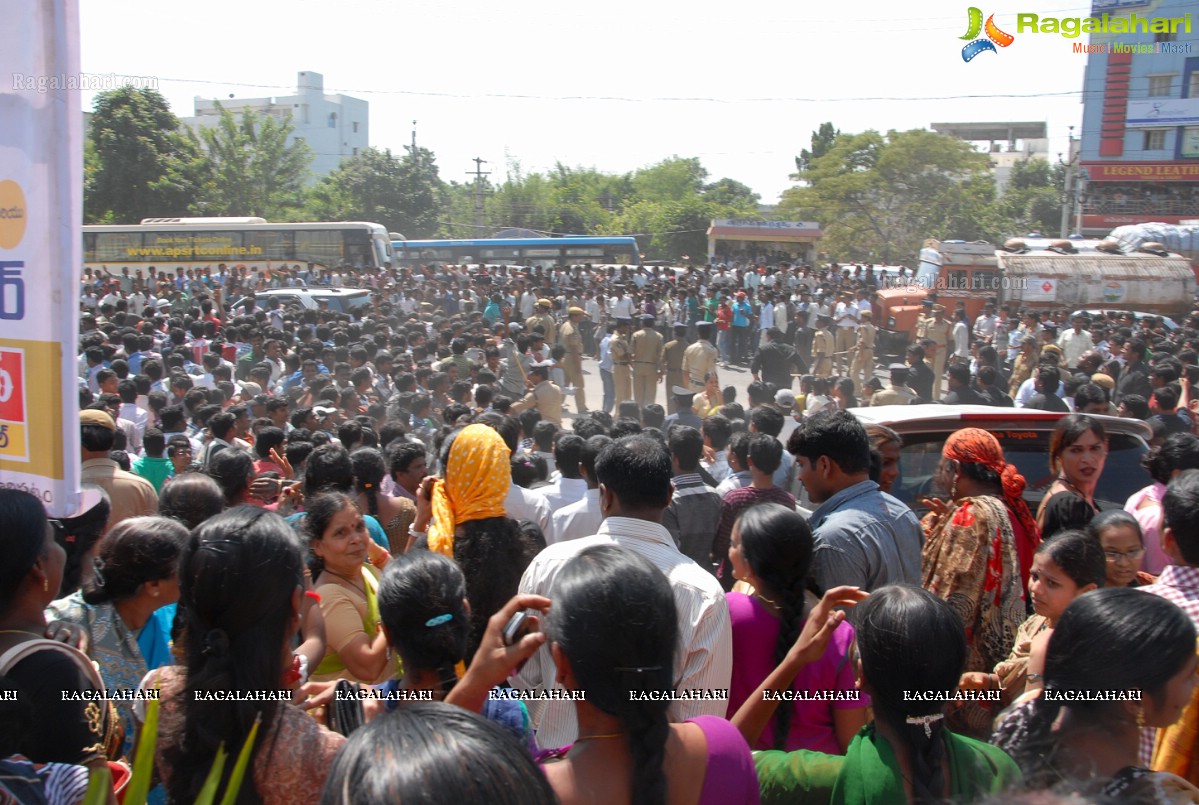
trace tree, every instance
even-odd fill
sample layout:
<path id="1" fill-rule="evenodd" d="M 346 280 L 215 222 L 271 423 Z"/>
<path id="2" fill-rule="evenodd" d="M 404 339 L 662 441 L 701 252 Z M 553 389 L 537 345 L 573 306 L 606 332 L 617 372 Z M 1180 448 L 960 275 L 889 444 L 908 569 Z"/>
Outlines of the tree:
<path id="1" fill-rule="evenodd" d="M 797 172 L 802 173 L 809 170 L 814 160 L 825 155 L 832 146 L 840 132 L 836 130 L 831 122 L 825 122 L 820 125 L 817 131 L 811 133 L 811 149 L 802 149 L 800 155 L 795 158 Z"/>
<path id="2" fill-rule="evenodd" d="M 712 218 L 756 215 L 759 196 L 747 186 L 728 177 L 706 185 L 708 173 L 697 158 L 672 157 L 622 176 L 602 173 L 592 167 L 572 167 L 559 163 L 546 173 L 524 174 L 518 162 L 510 162 L 506 181 L 493 189 L 488 185 L 485 219 L 489 230 L 520 228 L 555 234 L 594 235 L 637 235 L 649 256 L 671 260 L 685 254 L 694 256 L 706 253 L 706 231 Z M 447 219 L 453 223 L 448 234 L 485 236 L 491 232 L 478 232 L 469 226 L 474 217 L 472 184 L 451 184 L 447 190 Z"/>
<path id="3" fill-rule="evenodd" d="M 510 169 L 508 179 L 485 198 L 485 221 L 491 229 L 522 228 L 543 232 L 557 231 L 552 187 L 543 175 L 538 173 L 524 175 L 517 164 L 514 170 Z M 473 201 L 472 197 L 470 217 L 467 221 L 473 221 Z M 485 237 L 487 233 L 474 232 L 474 237 Z M 473 183 L 469 188 L 473 195 L 474 189 Z"/>
<path id="4" fill-rule="evenodd" d="M 445 184 L 440 178 L 434 153 L 429 149 L 417 147 L 414 153 L 411 149 L 399 161 L 400 199 L 400 231 L 410 238 L 428 238 L 437 234 L 441 227 L 441 220 L 447 201 Z"/>
<path id="5" fill-rule="evenodd" d="M 1055 234 L 1059 231 L 1061 209 L 1059 188 L 1064 180 L 1064 171 L 1060 168 L 1052 168 L 1044 159 L 1027 159 L 1013 164 L 1007 188 L 999 202 L 1000 211 L 1005 220 L 1005 235 L 1026 235 L 1031 232 L 1039 232 L 1045 235 Z"/>
<path id="6" fill-rule="evenodd" d="M 606 234 L 635 234 L 647 257 L 653 259 L 678 259 L 685 255 L 694 258 L 706 254 L 707 242 L 706 232 L 712 218 L 722 217 L 728 211 L 699 196 L 693 196 L 681 199 L 661 200 L 641 199 L 626 207 L 613 223 L 614 231 Z"/>
<path id="7" fill-rule="evenodd" d="M 439 177 L 433 153 L 427 149 L 418 148 L 416 158 L 410 153 L 400 158 L 394 157 L 390 150 L 367 149 L 346 160 L 332 173 L 322 179 L 309 195 L 308 204 L 309 216 L 316 220 L 361 220 L 381 223 L 391 231 L 401 232 L 408 238 L 430 238 L 438 232 L 440 216 L 445 204 L 445 189 Z"/>
<path id="8" fill-rule="evenodd" d="M 101 93 L 96 97 L 85 149 L 85 220 L 130 224 L 149 217 L 184 216 L 201 180 L 202 159 L 193 142 L 179 132 L 179 119 L 172 114 L 165 99 L 156 90 L 123 87 Z"/>
<path id="9" fill-rule="evenodd" d="M 902 132 L 890 131 L 884 136 L 873 130 L 854 135 L 838 134 L 826 154 L 811 159 L 810 166 L 794 177 L 806 185 L 786 190 L 778 209 L 780 215 L 821 222 L 826 235 L 821 246 L 840 259 L 873 259 L 891 263 L 910 260 L 922 239 L 961 237 L 960 226 L 971 225 L 976 232 L 978 220 L 989 221 L 988 206 L 994 193 L 988 158 L 962 140 L 923 130 Z"/>
<path id="10" fill-rule="evenodd" d="M 640 199 L 656 201 L 681 200 L 700 194 L 709 172 L 703 168 L 698 158 L 681 158 L 676 155 L 648 167 L 635 171 L 631 178 L 631 186 L 634 194 Z"/>
<path id="11" fill-rule="evenodd" d="M 293 129 L 289 116 L 282 119 L 269 115 L 257 115 L 245 108 L 240 120 L 217 103 L 220 119 L 215 127 L 201 129 L 201 139 L 208 161 L 208 176 L 200 198 L 193 208 L 198 214 L 220 216 L 258 216 L 273 220 L 289 219 L 303 206 L 306 180 L 312 159 L 311 150 L 300 140 L 287 144 Z"/>
<path id="12" fill-rule="evenodd" d="M 704 187 L 703 195 L 704 199 L 717 205 L 737 212 L 741 214 L 756 215 L 760 196 L 749 187 L 741 182 L 728 178 L 723 178 Z"/>

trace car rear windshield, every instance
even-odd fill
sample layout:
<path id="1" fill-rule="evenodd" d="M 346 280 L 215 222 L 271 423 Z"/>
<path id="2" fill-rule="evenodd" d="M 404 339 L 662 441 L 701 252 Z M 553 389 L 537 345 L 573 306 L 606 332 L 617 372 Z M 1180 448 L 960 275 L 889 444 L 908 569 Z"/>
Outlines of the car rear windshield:
<path id="1" fill-rule="evenodd" d="M 335 297 L 317 297 L 318 301 L 328 301 L 330 310 L 338 312 L 349 312 L 351 308 L 363 305 L 369 304 L 370 298 L 369 292 L 363 290 L 363 292 L 351 294 L 342 294 Z"/>
<path id="2" fill-rule="evenodd" d="M 1120 508 L 1133 493 L 1151 483 L 1151 479 L 1140 463 L 1141 457 L 1148 449 L 1139 437 L 1123 434 L 1109 434 L 1109 453 L 1094 496 L 1103 509 Z M 904 434 L 904 445 L 901 451 L 900 476 L 893 485 L 892 493 L 915 510 L 924 511 L 918 501 L 934 492 L 933 479 L 948 432 Z M 1008 429 L 991 431 L 999 440 L 1007 462 L 1013 464 L 1027 482 L 1024 497 L 1034 511 L 1055 476 L 1050 470 L 1048 462 L 1048 445 L 1051 431 Z"/>

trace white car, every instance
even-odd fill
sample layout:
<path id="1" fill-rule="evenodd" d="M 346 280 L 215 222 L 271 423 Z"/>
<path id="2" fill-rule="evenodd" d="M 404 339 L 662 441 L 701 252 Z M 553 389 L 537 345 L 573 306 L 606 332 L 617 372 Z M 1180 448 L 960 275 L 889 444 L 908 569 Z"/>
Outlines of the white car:
<path id="1" fill-rule="evenodd" d="M 1080 314 L 1088 316 L 1092 321 L 1101 320 L 1106 320 L 1110 314 L 1122 315 L 1127 314 L 1133 316 L 1134 320 L 1138 325 L 1144 318 L 1159 319 L 1168 331 L 1176 330 L 1179 325 L 1172 318 L 1165 316 L 1140 312 L 1116 309 L 1087 309 L 1073 311 L 1071 318 Z M 1069 322 L 1060 326 L 1059 330 L 1069 326 Z"/>
<path id="2" fill-rule="evenodd" d="M 234 302 L 233 309 L 243 308 L 249 303 L 254 302 L 256 309 L 266 310 L 270 299 L 278 299 L 284 309 L 290 305 L 297 305 L 305 309 L 318 310 L 321 303 L 326 303 L 331 312 L 348 313 L 351 308 L 371 304 L 371 291 L 367 289 L 349 288 L 280 288 L 258 292 L 251 296 L 243 297 Z"/>

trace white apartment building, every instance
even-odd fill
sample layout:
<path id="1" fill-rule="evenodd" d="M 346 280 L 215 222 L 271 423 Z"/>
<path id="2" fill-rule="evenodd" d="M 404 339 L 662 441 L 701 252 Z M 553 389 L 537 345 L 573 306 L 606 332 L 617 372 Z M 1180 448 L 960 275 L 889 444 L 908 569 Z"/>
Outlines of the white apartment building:
<path id="1" fill-rule="evenodd" d="M 369 102 L 341 94 L 325 94 L 322 74 L 305 70 L 297 75 L 297 95 L 268 98 L 195 99 L 195 116 L 182 118 L 181 122 L 195 129 L 215 127 L 220 119 L 217 103 L 240 118 L 243 110 L 248 109 L 255 113 L 271 115 L 281 119 L 290 115 L 294 129 L 289 141 L 301 140 L 307 144 L 314 155 L 308 184 L 314 184 L 339 166 L 343 159 L 357 154 L 369 145 Z"/>

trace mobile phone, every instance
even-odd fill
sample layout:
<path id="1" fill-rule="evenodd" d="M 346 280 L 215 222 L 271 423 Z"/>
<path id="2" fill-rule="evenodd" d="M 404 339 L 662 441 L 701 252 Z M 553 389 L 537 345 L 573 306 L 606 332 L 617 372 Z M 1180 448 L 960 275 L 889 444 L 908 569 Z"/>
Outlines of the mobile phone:
<path id="1" fill-rule="evenodd" d="M 528 620 L 528 615 L 524 612 L 516 612 L 505 626 L 502 633 L 502 639 L 505 646 L 512 646 L 531 631 L 532 624 Z"/>

